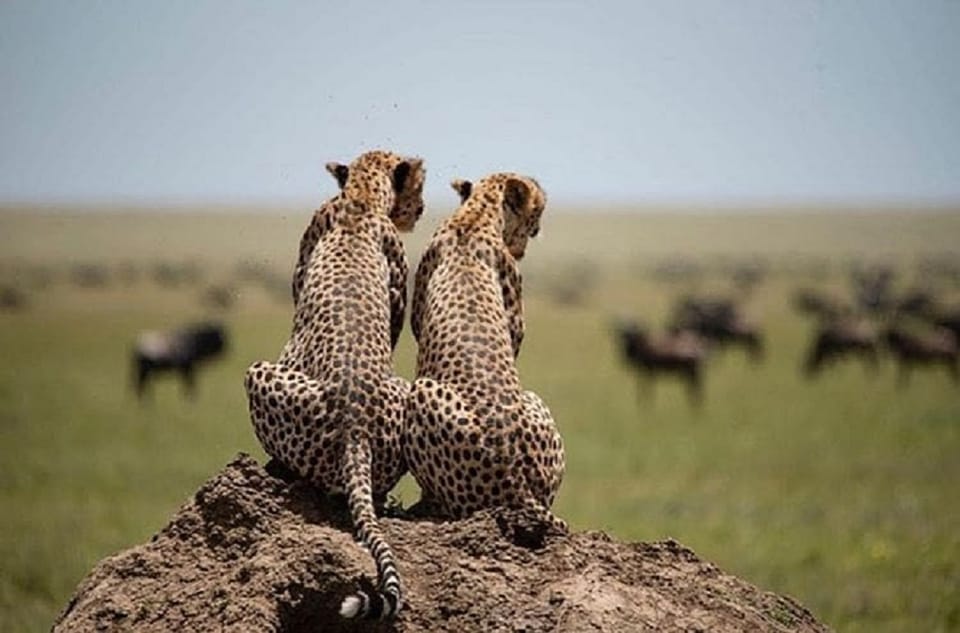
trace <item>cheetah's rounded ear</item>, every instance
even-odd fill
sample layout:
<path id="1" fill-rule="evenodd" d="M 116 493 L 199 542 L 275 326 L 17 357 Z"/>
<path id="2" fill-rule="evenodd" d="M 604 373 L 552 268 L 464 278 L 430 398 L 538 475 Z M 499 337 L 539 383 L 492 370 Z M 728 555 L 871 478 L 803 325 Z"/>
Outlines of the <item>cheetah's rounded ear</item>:
<path id="1" fill-rule="evenodd" d="M 460 198 L 461 203 L 466 201 L 472 193 L 472 184 L 470 181 L 461 179 L 455 179 L 450 182 L 452 189 L 457 192 Z"/>
<path id="2" fill-rule="evenodd" d="M 411 175 L 421 170 L 423 161 L 419 158 L 410 158 L 398 163 L 393 172 L 392 179 L 393 186 L 395 193 L 399 193 L 403 191 L 407 185 L 411 182 Z"/>
<path id="3" fill-rule="evenodd" d="M 330 162 L 325 165 L 328 172 L 337 180 L 338 186 L 342 189 L 345 185 L 349 174 L 349 170 L 348 166 L 334 162 Z"/>
<path id="4" fill-rule="evenodd" d="M 508 178 L 504 184 L 503 203 L 504 209 L 514 213 L 519 214 L 525 206 L 529 203 L 532 193 L 528 184 L 522 180 L 515 178 Z"/>
<path id="5" fill-rule="evenodd" d="M 409 162 L 403 161 L 398 164 L 394 169 L 392 176 L 393 189 L 397 193 L 403 191 L 405 184 L 411 172 L 411 166 Z"/>

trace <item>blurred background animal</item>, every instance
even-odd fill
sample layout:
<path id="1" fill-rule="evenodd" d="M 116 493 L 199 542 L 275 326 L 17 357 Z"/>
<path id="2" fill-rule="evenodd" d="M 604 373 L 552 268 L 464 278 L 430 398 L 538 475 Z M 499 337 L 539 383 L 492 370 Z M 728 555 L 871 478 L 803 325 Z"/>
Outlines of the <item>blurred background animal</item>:
<path id="1" fill-rule="evenodd" d="M 877 332 L 869 322 L 852 318 L 842 318 L 824 322 L 814 332 L 804 364 L 804 373 L 811 378 L 817 376 L 826 364 L 845 358 L 852 357 L 860 358 L 870 370 L 875 370 L 878 362 Z"/>
<path id="2" fill-rule="evenodd" d="M 685 382 L 690 403 L 694 405 L 702 403 L 703 393 L 702 378 L 703 366 L 707 353 L 706 343 L 697 333 L 689 330 L 670 331 L 656 337 L 651 337 L 643 326 L 635 322 L 621 322 L 614 326 L 615 331 L 623 358 L 629 366 L 637 371 L 640 379 L 640 394 L 651 393 L 653 380 L 662 375 L 676 375 Z"/>
<path id="3" fill-rule="evenodd" d="M 854 310 L 852 306 L 842 298 L 834 294 L 816 288 L 802 287 L 795 291 L 792 298 L 792 305 L 798 313 L 818 318 L 823 320 L 834 319 L 852 314 Z"/>
<path id="4" fill-rule="evenodd" d="M 12 312 L 21 310 L 28 304 L 26 294 L 18 288 L 8 285 L 0 286 L 0 311 L 8 311 Z"/>
<path id="5" fill-rule="evenodd" d="M 938 327 L 944 328 L 952 332 L 957 339 L 960 340 L 960 306 L 955 306 L 952 308 L 943 310 L 933 315 L 931 322 Z"/>
<path id="6" fill-rule="evenodd" d="M 760 326 L 745 315 L 741 307 L 733 299 L 689 296 L 680 300 L 675 309 L 673 319 L 669 327 L 676 333 L 685 331 L 695 332 L 703 338 L 721 348 L 732 345 L 743 347 L 753 362 L 759 362 L 764 357 L 764 340 Z"/>
<path id="7" fill-rule="evenodd" d="M 957 339 L 953 332 L 945 328 L 938 328 L 922 332 L 915 331 L 900 325 L 894 325 L 885 332 L 884 341 L 896 362 L 897 366 L 898 383 L 903 387 L 908 383 L 911 370 L 918 366 L 942 365 L 948 370 L 954 382 L 960 382 L 960 372 L 958 366 L 958 350 Z"/>
<path id="8" fill-rule="evenodd" d="M 173 331 L 146 331 L 138 335 L 133 350 L 133 377 L 134 387 L 137 397 L 142 400 L 146 392 L 149 380 L 156 372 L 174 372 L 179 374 L 182 380 L 185 395 L 192 398 L 196 393 L 195 372 L 197 366 L 222 355 L 227 346 L 227 334 L 223 324 L 214 322 L 189 325 Z"/>

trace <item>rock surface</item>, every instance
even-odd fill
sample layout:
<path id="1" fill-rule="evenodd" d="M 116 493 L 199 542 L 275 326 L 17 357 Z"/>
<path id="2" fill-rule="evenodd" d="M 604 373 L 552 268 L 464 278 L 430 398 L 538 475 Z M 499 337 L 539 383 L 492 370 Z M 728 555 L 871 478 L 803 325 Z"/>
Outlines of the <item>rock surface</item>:
<path id="1" fill-rule="evenodd" d="M 150 542 L 102 560 L 80 585 L 54 625 L 53 631 L 455 631 L 459 633 L 474 631 L 826 631 L 808 611 L 791 599 L 763 591 L 718 569 L 673 540 L 651 543 L 620 543 L 598 531 L 546 538 L 536 546 L 518 541 L 509 513 L 482 513 L 456 523 L 384 518 L 381 525 L 394 550 L 404 584 L 406 605 L 397 620 L 390 623 L 357 623 L 338 618 L 339 601 L 355 588 L 358 576 L 374 574 L 370 556 L 353 540 L 348 516 L 341 504 L 320 497 L 309 485 L 272 476 L 252 458 L 242 454 L 202 486 Z"/>

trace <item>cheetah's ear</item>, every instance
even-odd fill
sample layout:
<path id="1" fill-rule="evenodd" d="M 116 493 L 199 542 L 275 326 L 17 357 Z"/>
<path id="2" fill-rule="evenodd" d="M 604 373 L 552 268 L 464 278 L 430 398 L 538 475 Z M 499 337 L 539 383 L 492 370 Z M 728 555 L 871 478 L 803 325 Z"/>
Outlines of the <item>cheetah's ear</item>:
<path id="1" fill-rule="evenodd" d="M 327 170 L 337 181 L 338 185 L 341 189 L 344 187 L 348 177 L 349 171 L 348 166 L 334 162 L 330 162 L 325 165 Z"/>
<path id="2" fill-rule="evenodd" d="M 455 179 L 450 182 L 452 189 L 457 192 L 460 198 L 461 203 L 466 201 L 472 193 L 472 184 L 470 181 L 461 179 Z"/>
<path id="3" fill-rule="evenodd" d="M 395 193 L 400 193 L 414 180 L 411 176 L 422 169 L 422 159 L 416 158 L 413 158 L 404 160 L 398 164 L 394 169 L 392 177 L 393 186 Z"/>
<path id="4" fill-rule="evenodd" d="M 524 207 L 528 205 L 532 193 L 528 184 L 520 179 L 514 178 L 508 178 L 504 184 L 503 203 L 504 210 L 517 214 L 521 213 Z"/>

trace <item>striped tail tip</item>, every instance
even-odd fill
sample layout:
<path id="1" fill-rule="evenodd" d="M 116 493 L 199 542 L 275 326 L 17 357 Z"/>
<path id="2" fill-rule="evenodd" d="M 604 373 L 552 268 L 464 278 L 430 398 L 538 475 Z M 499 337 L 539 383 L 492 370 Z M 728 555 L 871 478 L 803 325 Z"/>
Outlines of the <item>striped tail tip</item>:
<path id="1" fill-rule="evenodd" d="M 360 592 L 357 594 L 346 597 L 341 603 L 340 612 L 341 617 L 349 619 L 355 618 L 368 610 L 369 601 L 365 593 Z"/>
<path id="2" fill-rule="evenodd" d="M 360 589 L 354 594 L 348 596 L 341 602 L 340 616 L 346 619 L 386 620 L 391 619 L 395 616 L 398 609 L 398 596 L 388 593 L 383 593 L 371 587 L 365 587 L 364 589 Z"/>

